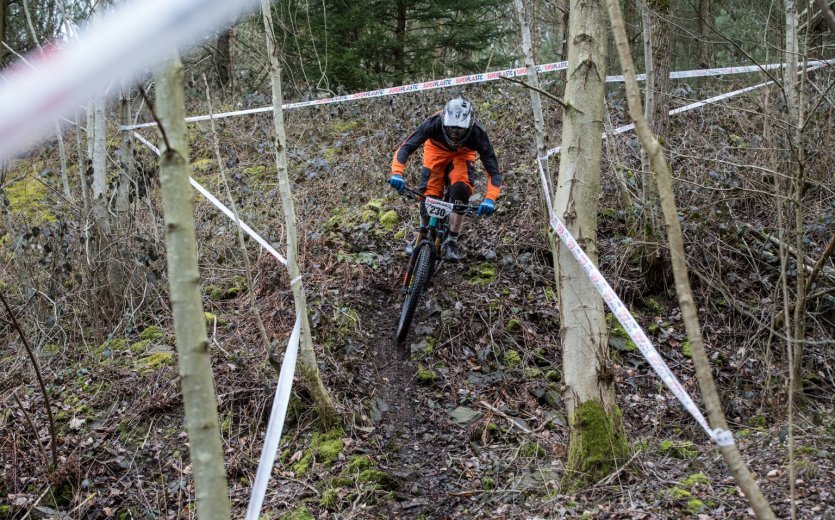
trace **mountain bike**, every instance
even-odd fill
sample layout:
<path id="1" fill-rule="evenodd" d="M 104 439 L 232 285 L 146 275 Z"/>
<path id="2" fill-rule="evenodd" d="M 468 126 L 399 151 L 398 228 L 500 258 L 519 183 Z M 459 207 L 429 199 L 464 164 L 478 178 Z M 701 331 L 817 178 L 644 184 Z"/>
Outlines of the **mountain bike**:
<path id="1" fill-rule="evenodd" d="M 423 218 L 412 250 L 403 280 L 401 292 L 405 295 L 396 334 L 398 343 L 403 342 L 408 335 L 413 318 L 421 298 L 426 291 L 433 275 L 442 261 L 441 248 L 448 229 L 450 215 L 454 212 L 472 216 L 477 215 L 477 207 L 466 204 L 456 204 L 424 195 L 405 186 L 401 195 L 422 202 L 428 220 Z"/>

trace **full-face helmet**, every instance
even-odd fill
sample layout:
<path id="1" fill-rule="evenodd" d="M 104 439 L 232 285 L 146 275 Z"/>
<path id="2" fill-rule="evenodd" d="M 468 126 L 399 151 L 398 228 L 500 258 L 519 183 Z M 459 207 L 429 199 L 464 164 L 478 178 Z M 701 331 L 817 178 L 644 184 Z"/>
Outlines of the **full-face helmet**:
<path id="1" fill-rule="evenodd" d="M 443 124 L 442 129 L 445 141 L 450 148 L 457 149 L 466 140 L 470 133 L 475 121 L 474 107 L 470 101 L 460 96 L 447 102 L 443 111 Z"/>

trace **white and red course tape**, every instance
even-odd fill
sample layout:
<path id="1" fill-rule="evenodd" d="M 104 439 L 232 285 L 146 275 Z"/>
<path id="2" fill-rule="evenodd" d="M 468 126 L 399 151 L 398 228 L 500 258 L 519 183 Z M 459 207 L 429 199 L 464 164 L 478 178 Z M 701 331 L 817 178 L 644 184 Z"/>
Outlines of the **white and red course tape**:
<path id="1" fill-rule="evenodd" d="M 527 67 L 522 67 L 484 73 L 461 76 L 404 85 L 308 101 L 282 104 L 284 110 L 315 106 L 410 93 L 497 80 L 503 77 L 521 77 L 527 75 Z M 780 63 L 757 66 L 726 67 L 672 72 L 669 78 L 676 79 L 741 74 L 776 69 L 784 66 Z M 273 111 L 273 105 L 255 108 L 205 115 L 186 117 L 185 122 L 194 122 L 268 112 Z M 542 73 L 561 71 L 567 69 L 567 61 L 536 65 L 537 72 Z M 156 126 L 156 121 L 120 127 L 125 130 Z M 623 82 L 623 76 L 608 76 L 605 82 Z M 814 61 L 809 63 L 810 66 L 827 63 Z M 645 79 L 645 75 L 638 75 L 639 80 Z"/>

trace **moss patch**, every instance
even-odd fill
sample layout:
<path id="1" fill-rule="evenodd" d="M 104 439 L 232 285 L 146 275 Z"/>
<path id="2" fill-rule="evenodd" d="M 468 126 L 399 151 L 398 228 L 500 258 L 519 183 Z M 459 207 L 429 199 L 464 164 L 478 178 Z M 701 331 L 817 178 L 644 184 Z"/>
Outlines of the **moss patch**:
<path id="1" fill-rule="evenodd" d="M 521 357 L 518 351 L 514 350 L 508 350 L 504 355 L 504 364 L 509 367 L 512 368 L 516 367 L 520 365 L 522 361 Z"/>
<path id="2" fill-rule="evenodd" d="M 698 454 L 698 452 L 691 441 L 683 441 L 663 440 L 659 445 L 660 452 L 671 457 L 686 460 L 695 458 Z"/>
<path id="3" fill-rule="evenodd" d="M 380 225 L 384 230 L 388 231 L 392 231 L 399 222 L 399 216 L 394 210 L 390 210 L 379 215 L 379 221 Z"/>
<path id="4" fill-rule="evenodd" d="M 280 518 L 280 520 L 314 520 L 314 517 L 309 510 L 305 507 L 299 507 L 292 511 L 284 514 Z"/>
<path id="5" fill-rule="evenodd" d="M 292 467 L 297 476 L 303 475 L 309 470 L 310 466 L 313 462 L 317 462 L 321 463 L 327 467 L 333 464 L 343 450 L 344 446 L 342 439 L 344 432 L 338 428 L 322 434 L 317 432 L 313 434 L 310 447 L 305 452 L 302 458 Z"/>
<path id="6" fill-rule="evenodd" d="M 399 488 L 397 480 L 387 473 L 376 469 L 367 469 L 360 473 L 357 478 L 357 482 L 361 484 L 369 484 L 378 489 L 383 489 L 393 491 Z"/>
<path id="7" fill-rule="evenodd" d="M 583 484 L 593 483 L 608 475 L 626 458 L 628 451 L 626 436 L 621 424 L 620 410 L 616 408 L 611 415 L 606 413 L 600 401 L 590 400 L 579 405 L 573 414 L 566 477 L 573 480 L 566 482 L 571 489 Z"/>
<path id="8" fill-rule="evenodd" d="M 144 329 L 140 334 L 140 340 L 154 340 L 159 339 L 164 337 L 164 332 L 160 327 L 156 326 L 151 326 Z"/>
<path id="9" fill-rule="evenodd" d="M 495 281 L 497 274 L 496 266 L 488 262 L 483 262 L 471 266 L 468 271 L 467 275 L 469 284 L 476 286 L 482 286 L 487 285 Z"/>
<path id="10" fill-rule="evenodd" d="M 208 158 L 201 158 L 195 160 L 190 163 L 190 168 L 194 171 L 207 172 L 214 168 L 216 163 L 215 160 Z"/>
<path id="11" fill-rule="evenodd" d="M 158 352 L 147 356 L 146 356 L 138 360 L 136 364 L 140 374 L 145 375 L 156 371 L 165 366 L 170 366 L 174 364 L 174 357 L 172 352 Z"/>
<path id="12" fill-rule="evenodd" d="M 700 485 L 706 485 L 710 483 L 710 479 L 707 475 L 702 472 L 700 472 L 690 475 L 681 481 L 680 480 L 680 485 L 684 487 L 691 488 Z"/>
<path id="13" fill-rule="evenodd" d="M 421 384 L 425 384 L 427 385 L 431 384 L 438 379 L 438 375 L 432 370 L 419 365 L 417 372 L 417 379 Z"/>
<path id="14" fill-rule="evenodd" d="M 4 191 L 9 203 L 9 211 L 14 215 L 24 216 L 33 224 L 57 221 L 56 217 L 48 209 L 51 205 L 49 198 L 49 189 L 33 175 L 31 174 L 5 187 Z"/>

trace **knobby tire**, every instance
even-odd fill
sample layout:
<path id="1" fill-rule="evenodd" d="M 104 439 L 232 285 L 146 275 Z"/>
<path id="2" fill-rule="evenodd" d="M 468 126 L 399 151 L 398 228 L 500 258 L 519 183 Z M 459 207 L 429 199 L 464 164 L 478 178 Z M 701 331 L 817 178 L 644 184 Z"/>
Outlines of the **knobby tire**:
<path id="1" fill-rule="evenodd" d="M 418 246 L 418 256 L 415 263 L 413 275 L 407 282 L 409 291 L 406 295 L 401 311 L 397 332 L 397 340 L 399 344 L 404 341 L 408 335 L 413 318 L 429 279 L 431 268 L 432 258 L 431 243 L 427 242 Z"/>

